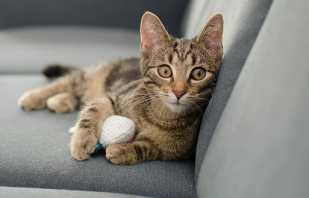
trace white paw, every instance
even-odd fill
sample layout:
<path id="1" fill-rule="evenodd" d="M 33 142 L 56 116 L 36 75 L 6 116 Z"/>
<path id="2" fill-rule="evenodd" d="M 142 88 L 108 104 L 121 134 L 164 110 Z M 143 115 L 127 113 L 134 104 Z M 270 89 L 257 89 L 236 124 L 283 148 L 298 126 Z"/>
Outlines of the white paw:
<path id="1" fill-rule="evenodd" d="M 76 133 L 75 132 L 77 128 L 76 126 L 72 126 L 74 127 L 70 127 L 70 129 L 68 131 L 69 135 L 70 134 Z"/>

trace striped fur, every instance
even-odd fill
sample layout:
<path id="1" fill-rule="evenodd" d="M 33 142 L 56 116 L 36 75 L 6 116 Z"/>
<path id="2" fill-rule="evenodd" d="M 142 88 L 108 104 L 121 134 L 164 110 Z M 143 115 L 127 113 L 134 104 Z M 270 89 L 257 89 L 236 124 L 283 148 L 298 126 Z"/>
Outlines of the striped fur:
<path id="1" fill-rule="evenodd" d="M 222 39 L 223 23 L 222 16 L 218 15 L 212 18 L 199 36 L 190 40 L 174 38 L 168 34 L 158 17 L 148 12 L 143 17 L 141 25 L 142 51 L 141 58 L 130 58 L 99 66 L 95 69 L 71 71 L 47 85 L 26 92 L 19 100 L 19 105 L 26 110 L 32 110 L 46 108 L 56 112 L 70 112 L 81 106 L 80 115 L 75 126 L 76 131 L 71 139 L 70 148 L 72 157 L 77 160 L 86 160 L 94 150 L 100 134 L 102 124 L 107 117 L 114 114 L 126 116 L 134 121 L 137 127 L 137 134 L 132 142 L 124 144 L 111 144 L 106 149 L 106 156 L 113 164 L 135 164 L 147 160 L 176 160 L 189 158 L 193 151 L 202 114 L 210 99 L 215 86 L 215 81 L 222 58 Z M 169 78 L 163 77 L 158 73 L 161 66 L 173 72 Z M 193 80 L 192 71 L 197 68 L 203 73 L 196 73 L 203 76 L 202 80 Z M 177 103 L 169 103 L 172 97 L 174 101 L 177 96 Z"/>

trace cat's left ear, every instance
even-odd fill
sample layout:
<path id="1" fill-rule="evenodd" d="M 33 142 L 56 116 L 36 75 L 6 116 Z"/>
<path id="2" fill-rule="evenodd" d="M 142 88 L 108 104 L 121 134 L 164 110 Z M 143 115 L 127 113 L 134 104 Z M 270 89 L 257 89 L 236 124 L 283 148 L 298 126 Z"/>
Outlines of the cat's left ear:
<path id="1" fill-rule="evenodd" d="M 154 14 L 148 11 L 142 16 L 140 27 L 141 47 L 143 53 L 148 56 L 154 51 L 164 47 L 168 41 L 169 39 L 169 35 L 160 19 Z"/>
<path id="2" fill-rule="evenodd" d="M 212 49 L 217 50 L 222 48 L 223 27 L 224 22 L 223 21 L 223 17 L 221 14 L 217 14 L 210 19 L 207 24 L 204 28 L 200 34 L 197 38 L 197 41 L 203 44 L 204 44 L 207 49 Z"/>

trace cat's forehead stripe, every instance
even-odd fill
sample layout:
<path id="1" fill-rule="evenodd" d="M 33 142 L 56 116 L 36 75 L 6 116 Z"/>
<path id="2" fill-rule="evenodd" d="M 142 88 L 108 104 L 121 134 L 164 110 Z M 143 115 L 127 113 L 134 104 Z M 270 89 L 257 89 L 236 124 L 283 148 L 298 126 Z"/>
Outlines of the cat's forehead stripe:
<path id="1" fill-rule="evenodd" d="M 196 59 L 192 52 L 193 45 L 191 40 L 183 39 L 176 39 L 173 46 L 173 57 L 172 62 L 179 61 L 179 60 L 183 62 L 185 61 L 189 61 L 187 59 L 191 60 L 189 62 L 192 64 L 196 62 Z"/>

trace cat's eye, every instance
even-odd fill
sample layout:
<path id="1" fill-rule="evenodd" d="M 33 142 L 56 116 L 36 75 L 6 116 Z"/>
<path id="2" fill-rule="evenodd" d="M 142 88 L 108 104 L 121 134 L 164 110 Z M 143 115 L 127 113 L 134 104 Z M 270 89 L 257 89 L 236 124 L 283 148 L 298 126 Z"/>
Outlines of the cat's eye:
<path id="1" fill-rule="evenodd" d="M 157 70 L 159 75 L 163 78 L 170 78 L 172 76 L 172 72 L 171 68 L 167 65 L 161 65 L 163 66 L 159 66 Z"/>
<path id="2" fill-rule="evenodd" d="M 193 69 L 191 73 L 191 78 L 194 80 L 199 81 L 204 79 L 206 75 L 207 71 L 206 73 L 206 70 L 200 67 Z"/>

